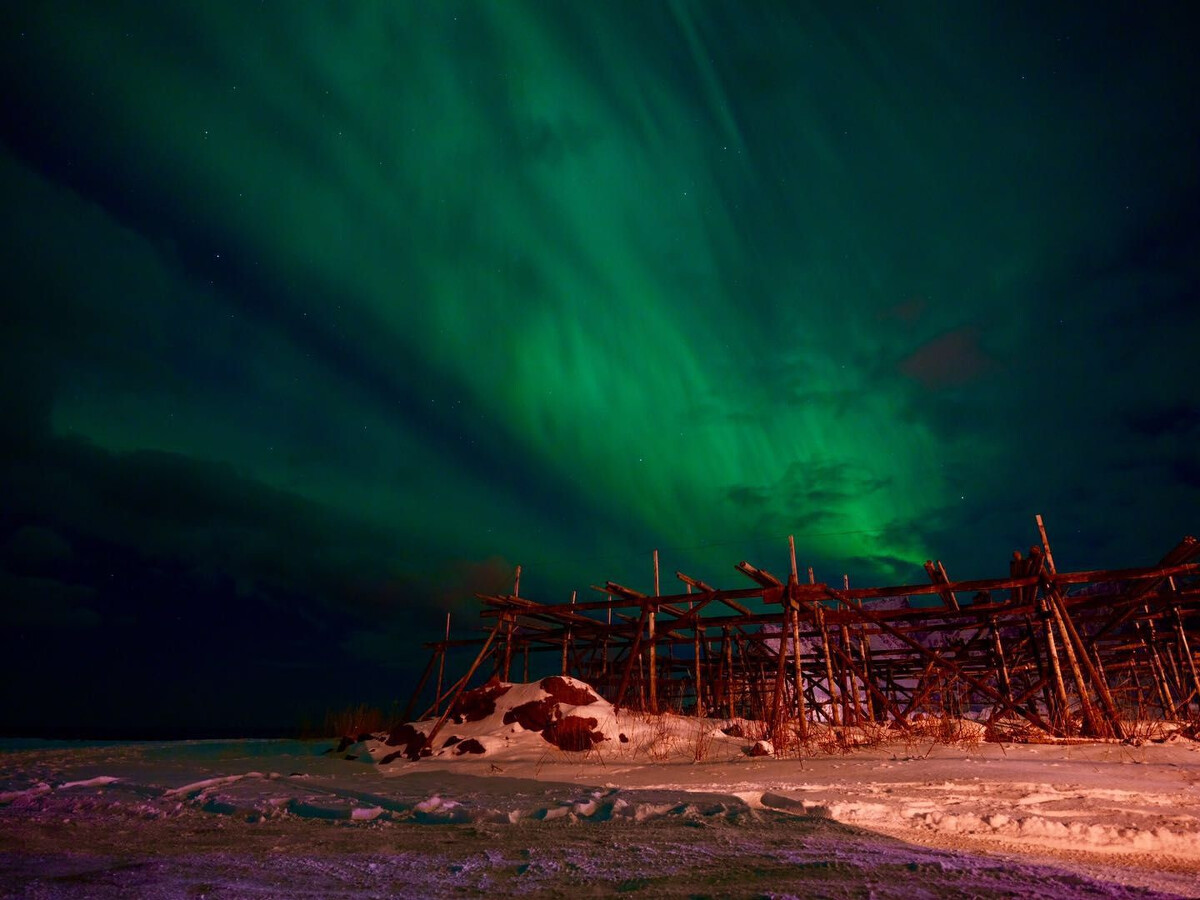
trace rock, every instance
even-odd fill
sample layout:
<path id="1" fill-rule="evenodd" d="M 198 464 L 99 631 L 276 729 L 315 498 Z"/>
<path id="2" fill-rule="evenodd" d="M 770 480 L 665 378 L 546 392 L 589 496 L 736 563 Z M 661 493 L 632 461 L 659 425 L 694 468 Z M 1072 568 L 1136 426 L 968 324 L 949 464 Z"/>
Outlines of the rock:
<path id="1" fill-rule="evenodd" d="M 494 678 L 484 685 L 463 693 L 455 702 L 450 714 L 458 723 L 479 721 L 493 714 L 496 709 L 496 700 L 510 690 L 512 685 Z"/>
<path id="2" fill-rule="evenodd" d="M 539 686 L 558 702 L 570 706 L 576 706 L 587 705 L 598 702 L 600 698 L 585 687 L 575 684 L 560 676 L 550 676 L 541 680 Z"/>
<path id="3" fill-rule="evenodd" d="M 753 757 L 769 756 L 774 755 L 774 749 L 773 745 L 770 741 L 760 740 L 755 742 L 752 746 L 747 749 L 747 754 Z"/>
<path id="4" fill-rule="evenodd" d="M 745 735 L 742 726 L 738 723 L 731 723 L 720 730 L 727 735 L 733 737 L 744 737 Z"/>
<path id="5" fill-rule="evenodd" d="M 472 738 L 463 741 L 458 744 L 455 751 L 456 755 L 462 755 L 466 753 L 478 754 L 482 754 L 486 752 L 484 746 L 477 740 Z"/>
<path id="6" fill-rule="evenodd" d="M 565 751 L 578 752 L 589 750 L 594 744 L 604 740 L 605 736 L 601 732 L 593 730 L 599 725 L 595 718 L 586 718 L 575 716 L 568 716 L 548 726 L 542 732 L 544 739 Z"/>
<path id="7" fill-rule="evenodd" d="M 506 711 L 503 717 L 503 723 L 507 725 L 515 722 L 525 729 L 531 731 L 541 731 L 561 717 L 559 706 L 553 697 L 547 697 L 540 700 L 525 703 Z"/>
<path id="8" fill-rule="evenodd" d="M 426 738 L 425 733 L 418 730 L 410 724 L 406 723 L 393 729 L 384 743 L 389 746 L 397 746 L 402 745 L 403 749 L 398 752 L 412 760 L 416 760 L 425 746 Z M 394 754 L 389 758 L 395 758 Z"/>

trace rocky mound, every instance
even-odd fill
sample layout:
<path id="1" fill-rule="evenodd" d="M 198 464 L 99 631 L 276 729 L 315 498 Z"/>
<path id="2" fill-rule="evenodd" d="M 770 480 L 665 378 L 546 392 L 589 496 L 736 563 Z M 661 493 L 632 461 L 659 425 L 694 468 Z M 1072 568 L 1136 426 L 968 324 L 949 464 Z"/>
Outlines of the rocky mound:
<path id="1" fill-rule="evenodd" d="M 426 746 L 436 720 L 402 724 L 385 735 L 376 735 L 364 742 L 366 751 L 377 763 L 384 764 L 403 759 L 415 760 L 422 757 L 472 754 L 483 755 L 518 749 L 525 743 L 528 750 L 549 745 L 568 752 L 584 752 L 605 741 L 628 741 L 619 731 L 611 704 L 601 698 L 584 682 L 564 676 L 551 676 L 530 684 L 514 684 L 492 680 L 459 696 L 432 746 Z M 527 743 L 534 739 L 538 742 L 530 747 Z"/>

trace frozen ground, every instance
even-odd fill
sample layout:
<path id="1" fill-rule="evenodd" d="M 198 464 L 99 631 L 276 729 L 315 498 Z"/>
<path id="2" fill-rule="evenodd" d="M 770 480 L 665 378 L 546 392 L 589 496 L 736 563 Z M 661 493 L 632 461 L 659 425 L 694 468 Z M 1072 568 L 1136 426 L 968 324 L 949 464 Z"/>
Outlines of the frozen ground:
<path id="1" fill-rule="evenodd" d="M 483 755 L 446 753 L 414 761 L 371 762 L 384 748 L 368 741 L 331 756 L 329 742 L 248 741 L 155 743 L 98 746 L 12 745 L 0 755 L 0 895 L 23 897 L 423 897 L 447 895 L 833 897 L 1200 897 L 1200 744 L 1178 738 L 1162 744 L 983 744 L 955 747 L 900 742 L 815 758 L 752 758 L 740 751 L 749 741 L 714 736 L 696 762 L 697 723 L 684 719 L 666 727 L 638 718 L 611 720 L 630 740 L 604 740 L 585 753 L 563 751 L 518 725 L 495 737 Z M 474 731 L 488 744 L 482 719 L 441 732 Z"/>

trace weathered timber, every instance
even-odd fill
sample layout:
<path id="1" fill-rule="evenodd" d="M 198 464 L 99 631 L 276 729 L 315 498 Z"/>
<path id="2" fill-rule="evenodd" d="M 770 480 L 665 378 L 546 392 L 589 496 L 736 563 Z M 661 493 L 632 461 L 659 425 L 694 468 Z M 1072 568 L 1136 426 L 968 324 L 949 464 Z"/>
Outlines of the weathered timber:
<path id="1" fill-rule="evenodd" d="M 527 671 L 581 676 L 617 706 L 765 717 L 773 734 L 785 726 L 801 735 L 816 717 L 837 726 L 869 721 L 905 723 L 915 713 L 971 714 L 990 721 L 1011 715 L 1036 728 L 1064 734 L 1124 735 L 1130 717 L 1146 713 L 1166 719 L 1188 715 L 1200 705 L 1200 673 L 1194 651 L 1200 619 L 1200 545 L 1189 536 L 1161 558 L 1155 567 L 1058 572 L 1042 520 L 1037 520 L 1039 541 L 1026 556 L 1015 552 L 1004 577 L 951 582 L 940 559 L 925 562 L 929 584 L 850 588 L 848 575 L 839 576 L 840 590 L 818 581 L 811 567 L 803 584 L 790 538 L 786 583 L 764 567 L 742 561 L 733 568 L 754 585 L 725 591 L 677 571 L 686 594 L 661 595 L 656 551 L 652 594 L 606 580 L 596 601 L 544 604 L 521 596 L 518 572 L 510 595 L 479 595 L 485 619 L 497 619 L 487 636 L 434 642 L 429 670 L 409 706 L 410 711 L 436 666 L 435 716 L 471 679 L 459 679 L 443 694 L 444 670 L 463 647 L 491 651 L 495 676 L 508 678 L 514 653 L 521 653 Z M 538 669 L 537 656 L 552 651 L 553 662 Z M 473 677 L 487 653 L 470 670 Z"/>

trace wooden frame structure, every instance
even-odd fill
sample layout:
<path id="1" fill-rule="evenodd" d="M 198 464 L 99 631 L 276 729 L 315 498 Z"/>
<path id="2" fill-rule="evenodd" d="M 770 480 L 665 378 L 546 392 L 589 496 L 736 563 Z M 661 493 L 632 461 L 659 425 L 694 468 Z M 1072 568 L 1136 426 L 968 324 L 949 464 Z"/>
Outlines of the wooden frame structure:
<path id="1" fill-rule="evenodd" d="M 554 654 L 557 670 L 586 680 L 617 707 L 766 720 L 775 733 L 786 724 L 801 738 L 814 721 L 837 727 L 887 723 L 904 728 L 917 716 L 974 713 L 996 729 L 1036 729 L 1053 735 L 1124 738 L 1134 720 L 1200 720 L 1200 569 L 1200 542 L 1187 536 L 1153 567 L 1061 573 L 1056 570 L 1042 518 L 1036 517 L 1041 545 L 1013 554 L 1006 577 L 952 583 L 940 561 L 925 562 L 929 584 L 851 589 L 844 575 L 840 586 L 800 578 L 791 537 L 791 572 L 785 580 L 743 561 L 735 567 L 753 586 L 720 590 L 677 571 L 685 593 L 660 594 L 657 550 L 654 554 L 655 593 L 648 595 L 612 582 L 594 588 L 604 599 L 548 605 L 520 596 L 520 566 L 510 595 L 477 595 L 490 626 L 485 636 L 466 640 L 446 640 L 426 645 L 433 653 L 406 713 L 409 718 L 433 671 L 439 672 L 433 704 L 418 718 L 438 717 L 430 742 L 446 719 L 455 700 L 480 672 L 508 681 L 518 660 L 528 681 L 530 653 Z M 447 652 L 464 647 L 479 648 L 468 671 L 450 685 L 443 684 Z"/>

